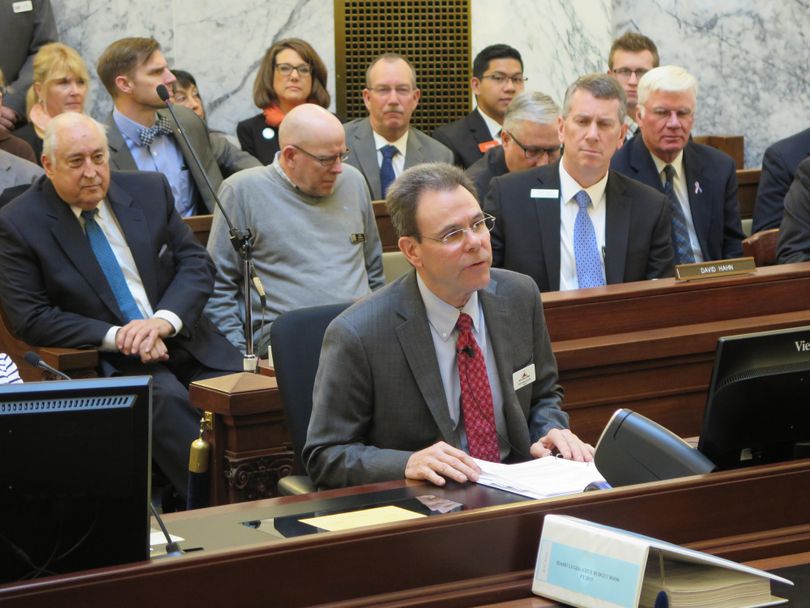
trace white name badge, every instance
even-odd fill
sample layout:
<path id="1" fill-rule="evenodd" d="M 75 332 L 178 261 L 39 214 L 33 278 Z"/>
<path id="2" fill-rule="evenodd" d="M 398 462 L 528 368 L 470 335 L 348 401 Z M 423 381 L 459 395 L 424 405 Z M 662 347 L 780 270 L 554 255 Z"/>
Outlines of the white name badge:
<path id="1" fill-rule="evenodd" d="M 555 199 L 559 197 L 559 189 L 536 189 L 532 188 L 530 192 L 530 197 L 532 198 L 551 199 Z"/>
<path id="2" fill-rule="evenodd" d="M 23 1 L 14 2 L 12 6 L 14 14 L 18 13 L 29 12 L 33 10 L 32 0 L 25 0 Z"/>
<path id="3" fill-rule="evenodd" d="M 535 381 L 536 377 L 535 365 L 533 363 L 513 373 L 513 382 L 514 390 L 517 390 Z"/>

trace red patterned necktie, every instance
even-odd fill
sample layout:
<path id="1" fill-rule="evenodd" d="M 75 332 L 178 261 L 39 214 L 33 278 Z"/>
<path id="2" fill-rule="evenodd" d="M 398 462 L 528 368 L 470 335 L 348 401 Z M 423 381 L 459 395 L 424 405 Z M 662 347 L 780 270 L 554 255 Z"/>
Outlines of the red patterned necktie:
<path id="1" fill-rule="evenodd" d="M 495 425 L 492 395 L 484 357 L 472 333 L 472 319 L 468 314 L 461 313 L 456 324 L 459 333 L 456 345 L 461 392 L 461 405 L 469 452 L 472 457 L 494 462 L 500 462 L 500 455 Z"/>

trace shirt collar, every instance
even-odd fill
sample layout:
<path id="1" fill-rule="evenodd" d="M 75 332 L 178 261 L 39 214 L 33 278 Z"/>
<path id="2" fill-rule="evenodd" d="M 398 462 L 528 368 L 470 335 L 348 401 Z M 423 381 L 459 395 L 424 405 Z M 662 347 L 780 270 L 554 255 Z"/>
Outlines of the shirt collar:
<path id="1" fill-rule="evenodd" d="M 471 317 L 475 333 L 479 333 L 481 325 L 481 313 L 477 291 L 473 293 L 463 307 L 459 309 L 447 303 L 433 293 L 422 280 L 421 276 L 417 272 L 417 283 L 425 308 L 428 322 L 445 342 L 451 338 L 460 313 L 466 313 Z"/>
<path id="2" fill-rule="evenodd" d="M 609 174 L 609 170 L 599 181 L 587 188 L 583 188 L 565 169 L 562 160 L 559 163 L 560 185 L 560 199 L 563 204 L 570 202 L 579 191 L 584 189 L 588 194 L 592 202 L 594 208 L 597 208 L 602 202 Z"/>
<path id="3" fill-rule="evenodd" d="M 375 150 L 379 150 L 386 145 L 392 145 L 396 147 L 400 154 L 404 157 L 406 153 L 409 129 L 398 139 L 394 142 L 390 142 L 385 138 L 372 129 L 373 136 L 374 138 Z"/>
<path id="4" fill-rule="evenodd" d="M 113 119 L 122 134 L 125 138 L 139 146 L 141 145 L 139 133 L 141 129 L 148 128 L 132 120 L 124 115 L 115 107 L 113 110 Z M 158 118 L 155 114 L 155 120 Z"/>
<path id="5" fill-rule="evenodd" d="M 108 212 L 108 208 L 105 199 L 102 199 L 96 207 L 97 212 L 95 217 L 100 221 L 107 217 Z M 79 219 L 83 226 L 84 219 L 81 217 L 81 213 L 84 211 L 81 207 L 73 205 L 69 205 L 70 209 L 76 218 Z"/>
<path id="6" fill-rule="evenodd" d="M 490 133 L 492 139 L 495 140 L 500 141 L 500 133 L 502 129 L 502 125 L 500 124 L 494 119 L 488 115 L 479 107 L 475 109 L 484 121 Z"/>
<path id="7" fill-rule="evenodd" d="M 678 179 L 683 175 L 683 151 L 682 149 L 671 163 L 668 163 L 659 158 L 654 154 L 651 153 L 652 158 L 656 166 L 658 174 L 661 175 L 667 164 L 671 164 L 675 171 L 675 178 Z"/>

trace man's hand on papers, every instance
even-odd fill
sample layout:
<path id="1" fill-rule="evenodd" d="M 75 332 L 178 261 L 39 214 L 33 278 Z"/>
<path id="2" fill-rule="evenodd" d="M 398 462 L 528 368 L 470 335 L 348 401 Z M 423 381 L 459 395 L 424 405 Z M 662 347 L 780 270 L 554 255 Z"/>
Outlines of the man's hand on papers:
<path id="1" fill-rule="evenodd" d="M 463 451 L 453 447 L 444 442 L 439 442 L 427 448 L 412 454 L 406 463 L 405 478 L 419 480 L 426 480 L 438 486 L 444 486 L 448 478 L 460 483 L 468 481 L 477 481 L 480 470 L 471 457 Z"/>
<path id="2" fill-rule="evenodd" d="M 577 436 L 567 429 L 552 429 L 546 436 L 542 437 L 530 447 L 530 454 L 536 458 L 552 455 L 555 448 L 563 458 L 582 462 L 589 462 L 593 460 L 594 448 L 589 444 L 583 442 Z"/>

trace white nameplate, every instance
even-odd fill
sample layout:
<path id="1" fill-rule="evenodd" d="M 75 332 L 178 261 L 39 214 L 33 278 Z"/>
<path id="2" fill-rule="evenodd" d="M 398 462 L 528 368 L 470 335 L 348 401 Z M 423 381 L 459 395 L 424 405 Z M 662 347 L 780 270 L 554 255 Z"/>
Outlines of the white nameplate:
<path id="1" fill-rule="evenodd" d="M 517 390 L 535 381 L 536 377 L 535 365 L 533 363 L 513 373 L 513 382 L 514 390 Z"/>
<path id="2" fill-rule="evenodd" d="M 555 199 L 559 197 L 559 189 L 539 189 L 533 188 L 530 192 L 530 197 L 532 198 L 551 199 Z"/>
<path id="3" fill-rule="evenodd" d="M 22 1 L 14 2 L 12 6 L 14 14 L 18 13 L 29 12 L 33 10 L 32 0 L 24 0 Z"/>

